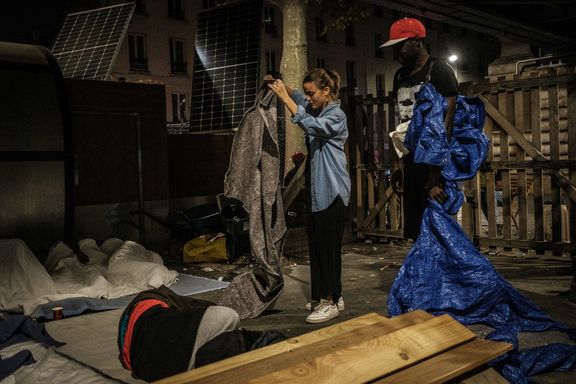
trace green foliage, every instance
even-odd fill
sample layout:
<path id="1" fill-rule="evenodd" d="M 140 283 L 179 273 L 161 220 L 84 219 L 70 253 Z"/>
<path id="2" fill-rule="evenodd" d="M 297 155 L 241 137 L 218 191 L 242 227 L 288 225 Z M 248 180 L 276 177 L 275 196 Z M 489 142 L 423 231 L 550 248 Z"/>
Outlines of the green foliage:
<path id="1" fill-rule="evenodd" d="M 343 30 L 350 24 L 371 16 L 371 8 L 365 4 L 361 5 L 357 2 L 353 0 L 304 0 L 305 4 L 309 5 L 311 4 L 320 6 L 325 10 L 328 16 L 324 19 L 327 22 L 326 29 L 332 27 L 338 30 Z"/>

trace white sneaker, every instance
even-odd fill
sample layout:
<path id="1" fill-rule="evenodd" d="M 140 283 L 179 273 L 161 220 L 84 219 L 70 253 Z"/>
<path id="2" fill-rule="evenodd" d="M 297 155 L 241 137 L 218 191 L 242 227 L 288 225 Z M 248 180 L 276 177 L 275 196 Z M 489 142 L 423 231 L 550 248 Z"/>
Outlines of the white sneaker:
<path id="1" fill-rule="evenodd" d="M 313 301 L 306 303 L 305 307 L 307 309 L 305 310 L 312 311 L 318 304 L 318 303 L 314 301 Z M 344 311 L 345 309 L 345 305 L 342 297 L 340 297 L 337 303 L 338 312 L 339 311 Z"/>
<path id="2" fill-rule="evenodd" d="M 339 312 L 336 304 L 331 304 L 329 300 L 321 299 L 319 305 L 315 307 L 313 311 L 305 320 L 306 322 L 316 324 L 325 322 L 339 316 Z"/>
<path id="3" fill-rule="evenodd" d="M 337 307 L 338 311 L 343 311 L 345 310 L 345 306 L 344 301 L 342 297 L 341 295 L 337 303 Z"/>
<path id="4" fill-rule="evenodd" d="M 314 301 L 311 301 L 306 303 L 305 308 L 306 310 L 311 311 L 318 305 L 318 302 Z"/>

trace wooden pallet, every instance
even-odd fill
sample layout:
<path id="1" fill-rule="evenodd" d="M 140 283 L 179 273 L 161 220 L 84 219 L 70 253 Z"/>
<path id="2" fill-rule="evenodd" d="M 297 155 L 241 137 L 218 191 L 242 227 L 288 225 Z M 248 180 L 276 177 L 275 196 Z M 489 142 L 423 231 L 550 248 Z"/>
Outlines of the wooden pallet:
<path id="1" fill-rule="evenodd" d="M 478 339 L 475 334 L 448 315 L 436 317 L 422 311 L 415 311 L 392 318 L 372 313 L 308 333 L 270 346 L 246 353 L 158 381 L 162 384 L 205 383 L 361 383 L 443 383 L 454 379 L 467 383 L 505 383 L 506 381 L 493 370 L 484 370 L 484 365 L 512 348 L 511 344 Z"/>

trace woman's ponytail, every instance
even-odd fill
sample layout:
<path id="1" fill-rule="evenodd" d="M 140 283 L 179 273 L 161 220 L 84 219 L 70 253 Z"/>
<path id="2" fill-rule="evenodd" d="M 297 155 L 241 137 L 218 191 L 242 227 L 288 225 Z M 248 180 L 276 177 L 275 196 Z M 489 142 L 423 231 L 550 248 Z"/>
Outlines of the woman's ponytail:
<path id="1" fill-rule="evenodd" d="M 326 70 L 322 68 L 316 68 L 308 71 L 304 78 L 303 83 L 313 82 L 319 89 L 323 89 L 326 87 L 330 88 L 331 92 L 330 96 L 332 100 L 337 100 L 340 89 L 340 75 L 336 71 L 332 70 Z"/>

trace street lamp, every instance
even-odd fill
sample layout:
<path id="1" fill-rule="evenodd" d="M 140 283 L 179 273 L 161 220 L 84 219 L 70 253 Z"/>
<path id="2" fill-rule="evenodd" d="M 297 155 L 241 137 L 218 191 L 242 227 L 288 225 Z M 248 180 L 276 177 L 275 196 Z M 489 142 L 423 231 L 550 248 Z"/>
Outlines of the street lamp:
<path id="1" fill-rule="evenodd" d="M 458 79 L 458 74 L 457 65 L 458 57 L 456 54 L 452 54 L 448 57 L 448 61 L 453 64 L 454 69 L 456 78 Z"/>

